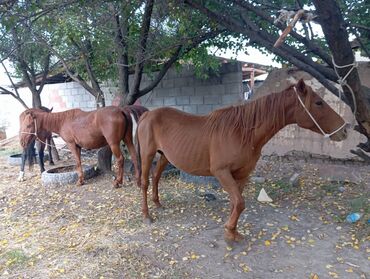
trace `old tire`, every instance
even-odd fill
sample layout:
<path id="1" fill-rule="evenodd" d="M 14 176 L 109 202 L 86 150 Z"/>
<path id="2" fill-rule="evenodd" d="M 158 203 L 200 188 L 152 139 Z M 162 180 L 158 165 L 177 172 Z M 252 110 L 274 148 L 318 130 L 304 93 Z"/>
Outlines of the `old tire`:
<path id="1" fill-rule="evenodd" d="M 75 184 L 78 180 L 78 176 L 75 165 L 68 165 L 70 166 L 65 166 L 53 168 L 46 171 L 42 173 L 41 178 L 42 184 L 43 186 L 56 185 L 60 186 L 70 184 Z M 83 165 L 83 169 L 85 180 L 93 177 L 97 175 L 97 173 L 94 167 L 89 165 Z"/>
<path id="2" fill-rule="evenodd" d="M 211 185 L 214 189 L 220 188 L 220 184 L 218 180 L 215 177 L 211 176 L 195 176 L 187 173 L 183 171 L 180 171 L 180 179 L 184 182 L 188 183 L 192 183 L 196 185 Z"/>
<path id="3" fill-rule="evenodd" d="M 9 165 L 16 166 L 20 166 L 22 162 L 22 154 L 15 154 L 8 156 L 7 161 Z M 44 162 L 48 160 L 49 156 L 48 154 L 44 154 Z M 38 163 L 39 158 L 37 153 L 36 155 L 36 159 L 35 163 Z"/>

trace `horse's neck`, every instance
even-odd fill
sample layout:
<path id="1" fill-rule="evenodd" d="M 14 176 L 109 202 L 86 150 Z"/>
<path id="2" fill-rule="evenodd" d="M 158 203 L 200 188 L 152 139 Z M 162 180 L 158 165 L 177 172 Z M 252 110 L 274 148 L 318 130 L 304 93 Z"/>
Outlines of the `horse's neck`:
<path id="1" fill-rule="evenodd" d="M 281 106 L 276 106 L 272 107 L 270 112 L 266 116 L 265 120 L 260 126 L 255 129 L 254 134 L 253 143 L 254 147 L 260 150 L 272 137 L 287 125 L 296 123 L 294 115 L 295 107 L 297 103 L 296 96 L 293 94 L 289 94 L 289 92 L 284 92 L 280 93 L 275 94 L 281 94 L 283 98 L 283 102 Z M 283 119 L 277 119 L 276 116 L 278 115 L 283 116 Z"/>
<path id="2" fill-rule="evenodd" d="M 66 120 L 68 120 L 68 113 L 66 112 L 59 112 L 55 113 L 43 113 L 41 118 L 40 119 L 40 125 L 42 129 L 59 134 L 61 128 Z"/>

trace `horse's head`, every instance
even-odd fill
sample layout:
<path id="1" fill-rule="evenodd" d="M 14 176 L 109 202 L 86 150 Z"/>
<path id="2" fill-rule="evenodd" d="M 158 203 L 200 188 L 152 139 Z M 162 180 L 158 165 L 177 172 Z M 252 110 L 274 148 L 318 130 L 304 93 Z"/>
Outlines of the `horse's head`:
<path id="1" fill-rule="evenodd" d="M 340 141 L 346 139 L 347 135 L 346 126 L 345 122 L 342 117 L 335 112 L 318 94 L 313 91 L 311 87 L 307 86 L 301 78 L 297 84 L 292 87 L 298 100 L 295 110 L 295 116 L 296 122 L 300 127 L 305 128 L 324 135 L 335 141 Z"/>
<path id="2" fill-rule="evenodd" d="M 35 116 L 31 110 L 26 110 L 20 114 L 19 121 L 20 119 L 20 131 L 19 133 L 20 143 L 23 148 L 27 148 L 30 143 L 35 139 L 36 135 L 36 127 Z"/>

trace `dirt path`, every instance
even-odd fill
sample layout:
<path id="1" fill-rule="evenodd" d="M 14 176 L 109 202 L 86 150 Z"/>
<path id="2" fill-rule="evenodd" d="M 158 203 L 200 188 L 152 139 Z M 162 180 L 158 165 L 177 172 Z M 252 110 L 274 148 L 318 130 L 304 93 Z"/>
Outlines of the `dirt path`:
<path id="1" fill-rule="evenodd" d="M 164 179 L 160 186 L 160 196 L 165 209 L 157 210 L 149 206 L 155 221 L 151 226 L 142 223 L 140 206 L 141 198 L 139 189 L 132 184 L 119 189 L 113 189 L 110 177 L 98 177 L 90 180 L 82 187 L 71 186 L 42 188 L 39 176 L 28 172 L 24 183 L 15 182 L 19 168 L 7 165 L 4 154 L 0 159 L 0 278 L 321 278 L 370 278 L 369 213 L 369 190 L 370 176 L 369 167 L 305 163 L 301 161 L 283 162 L 272 158 L 260 161 L 255 174 L 267 179 L 261 184 L 250 183 L 245 190 L 246 209 L 239 220 L 239 229 L 247 237 L 244 242 L 232 247 L 227 245 L 223 239 L 223 225 L 229 213 L 229 202 L 225 192 L 207 187 L 200 187 L 180 182 L 176 177 Z M 274 200 L 271 205 L 258 203 L 256 197 L 262 185 Z M 351 224 L 344 221 L 346 215 L 354 210 L 364 214 L 359 223 Z M 293 187 L 286 181 L 295 172 L 301 173 L 299 185 Z M 216 200 L 208 201 L 203 197 L 206 193 L 215 195 Z"/>

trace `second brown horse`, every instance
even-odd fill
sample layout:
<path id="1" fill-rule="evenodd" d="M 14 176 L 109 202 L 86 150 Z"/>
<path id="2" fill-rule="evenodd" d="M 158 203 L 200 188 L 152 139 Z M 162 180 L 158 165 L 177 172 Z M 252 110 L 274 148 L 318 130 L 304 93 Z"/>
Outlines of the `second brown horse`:
<path id="1" fill-rule="evenodd" d="M 20 130 L 21 136 L 20 141 L 23 147 L 33 138 L 29 136 L 38 137 L 38 131 L 45 130 L 59 134 L 66 143 L 76 160 L 79 179 L 77 184 L 80 185 L 84 184 L 84 177 L 81 164 L 81 148 L 90 149 L 94 149 L 109 145 L 118 165 L 117 176 L 113 183 L 115 187 L 119 187 L 122 183 L 123 179 L 123 169 L 124 159 L 120 149 L 120 143 L 122 139 L 126 144 L 132 159 L 136 172 L 138 172 L 137 161 L 137 157 L 133 143 L 132 137 L 133 119 L 137 122 L 139 118 L 147 109 L 141 106 L 134 105 L 121 108 L 112 106 L 101 108 L 94 111 L 86 112 L 79 109 L 74 109 L 56 113 L 47 113 L 37 109 L 29 109 L 23 112 L 21 116 L 23 120 Z"/>

